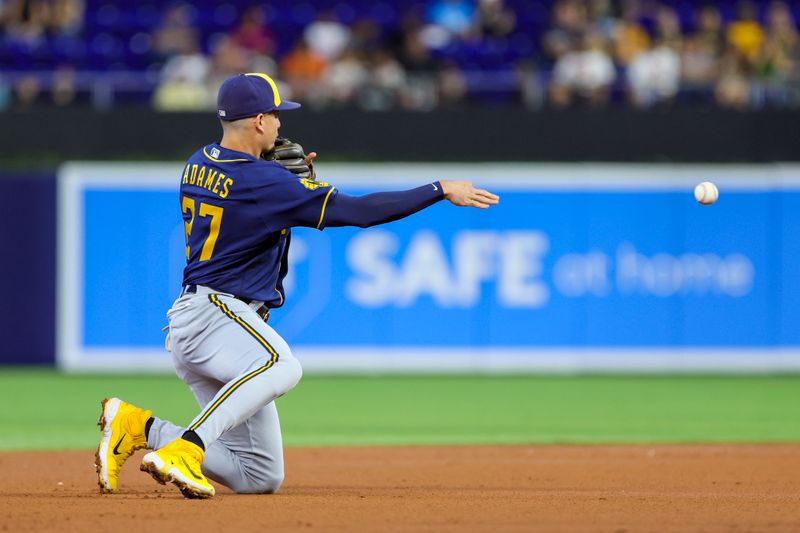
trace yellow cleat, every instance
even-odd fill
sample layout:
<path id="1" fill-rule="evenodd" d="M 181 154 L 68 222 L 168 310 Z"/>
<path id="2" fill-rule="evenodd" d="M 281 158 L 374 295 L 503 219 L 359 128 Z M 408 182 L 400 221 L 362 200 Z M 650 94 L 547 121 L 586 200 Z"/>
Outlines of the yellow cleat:
<path id="1" fill-rule="evenodd" d="M 148 453 L 144 456 L 140 469 L 151 474 L 156 481 L 163 484 L 171 482 L 177 486 L 186 498 L 209 498 L 215 495 L 215 490 L 202 473 L 201 466 L 204 456 L 203 449 L 191 442 L 178 438 L 159 450 Z"/>
<path id="2" fill-rule="evenodd" d="M 152 415 L 152 411 L 140 409 L 117 398 L 112 398 L 101 401 L 102 412 L 98 422 L 102 433 L 102 437 L 95 456 L 95 464 L 101 493 L 111 493 L 117 490 L 118 480 L 121 467 L 130 456 L 136 451 L 146 447 L 145 424 Z"/>

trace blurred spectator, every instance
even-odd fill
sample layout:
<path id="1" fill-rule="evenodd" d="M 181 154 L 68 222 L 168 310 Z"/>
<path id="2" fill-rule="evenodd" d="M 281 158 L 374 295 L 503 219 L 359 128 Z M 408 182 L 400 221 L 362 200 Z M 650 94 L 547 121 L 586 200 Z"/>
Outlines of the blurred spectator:
<path id="1" fill-rule="evenodd" d="M 360 53 L 365 54 L 383 48 L 381 28 L 374 22 L 366 18 L 362 18 L 355 22 L 352 27 L 349 44 L 352 49 Z"/>
<path id="2" fill-rule="evenodd" d="M 174 80 L 181 79 L 200 84 L 205 83 L 209 70 L 209 61 L 205 55 L 199 50 L 199 43 L 195 42 L 186 44 L 187 48 L 184 52 L 174 55 L 167 60 L 161 72 L 161 78 L 163 82 L 170 82 Z"/>
<path id="3" fill-rule="evenodd" d="M 553 8 L 553 26 L 544 34 L 543 43 L 544 49 L 548 56 L 554 60 L 571 51 L 574 43 L 582 38 L 587 29 L 587 12 L 585 4 L 578 0 L 557 0 Z"/>
<path id="4" fill-rule="evenodd" d="M 784 106 L 790 104 L 792 83 L 797 81 L 797 62 L 800 57 L 798 35 L 791 12 L 785 2 L 773 2 L 770 6 L 767 16 L 767 30 L 764 41 L 755 60 L 755 70 L 752 90 L 755 106 Z"/>
<path id="5" fill-rule="evenodd" d="M 61 66 L 54 72 L 53 81 L 53 85 L 51 90 L 53 102 L 58 106 L 67 106 L 76 102 L 77 95 L 75 69 L 70 66 Z"/>
<path id="6" fill-rule="evenodd" d="M 599 35 L 607 42 L 613 42 L 617 31 L 618 20 L 614 15 L 611 0 L 589 0 L 588 9 L 589 27 L 589 31 Z"/>
<path id="7" fill-rule="evenodd" d="M 506 6 L 504 0 L 478 0 L 477 21 L 480 32 L 483 36 L 488 37 L 502 38 L 508 36 L 514 31 L 516 24 L 516 17 L 513 11 Z"/>
<path id="8" fill-rule="evenodd" d="M 775 42 L 791 56 L 796 57 L 798 53 L 798 47 L 800 43 L 798 40 L 798 33 L 793 15 L 788 5 L 782 1 L 772 1 L 767 14 L 767 27 L 766 38 Z"/>
<path id="9" fill-rule="evenodd" d="M 721 16 L 716 6 L 706 5 L 699 8 L 696 12 L 696 30 L 685 38 L 682 53 L 682 92 L 684 100 L 690 104 L 705 104 L 715 101 L 715 90 L 716 98 L 720 97 L 718 82 L 720 78 L 722 56 L 726 46 Z M 728 87 L 734 88 L 739 86 L 738 79 L 734 76 L 728 78 Z"/>
<path id="10" fill-rule="evenodd" d="M 520 101 L 523 106 L 528 109 L 538 109 L 542 107 L 544 102 L 544 90 L 541 83 L 539 73 L 532 62 L 523 62 L 518 66 L 517 75 L 519 80 L 520 94 Z"/>
<path id="11" fill-rule="evenodd" d="M 281 63 L 281 71 L 292 91 L 293 97 L 299 99 L 318 100 L 325 96 L 319 94 L 323 88 L 321 83 L 319 83 L 326 71 L 328 66 L 324 58 L 311 50 L 305 41 L 301 39 L 290 53 L 285 56 Z"/>
<path id="12" fill-rule="evenodd" d="M 366 85 L 360 93 L 359 101 L 362 108 L 369 110 L 385 110 L 393 107 L 400 101 L 401 93 L 406 83 L 406 74 L 400 63 L 396 60 L 385 50 L 379 50 L 372 53 L 369 60 L 369 71 L 371 75 Z"/>
<path id="13" fill-rule="evenodd" d="M 658 7 L 656 14 L 656 37 L 662 41 L 667 41 L 671 43 L 675 46 L 679 45 L 682 39 L 682 32 L 679 17 L 673 8 L 663 5 Z"/>
<path id="14" fill-rule="evenodd" d="M 268 30 L 266 23 L 266 17 L 263 9 L 260 5 L 255 5 L 244 10 L 239 25 L 230 33 L 231 42 L 243 49 L 252 51 L 258 54 L 270 56 L 275 52 L 275 38 L 273 33 Z"/>
<path id="15" fill-rule="evenodd" d="M 434 24 L 430 24 L 423 27 L 420 32 L 420 36 L 426 47 L 433 51 L 443 51 L 453 40 L 453 36 L 443 27 Z"/>
<path id="16" fill-rule="evenodd" d="M 248 65 L 245 70 L 249 72 L 255 72 L 264 73 L 274 78 L 279 78 L 278 65 L 271 57 L 256 54 L 249 56 Z M 282 82 L 276 81 L 277 84 Z"/>
<path id="17" fill-rule="evenodd" d="M 438 95 L 440 104 L 446 106 L 453 105 L 463 101 L 467 93 L 467 87 L 466 80 L 462 71 L 455 62 L 449 61 L 443 64 L 438 76 Z"/>
<path id="18" fill-rule="evenodd" d="M 435 108 L 437 101 L 437 86 L 435 77 L 429 74 L 425 75 L 408 73 L 407 80 L 400 95 L 400 105 L 405 109 L 420 111 L 429 111 Z"/>
<path id="19" fill-rule="evenodd" d="M 742 1 L 737 4 L 737 19 L 728 25 L 727 34 L 727 40 L 750 63 L 754 63 L 764 39 L 764 32 L 761 26 L 757 20 L 757 9 L 754 3 L 747 1 Z"/>
<path id="20" fill-rule="evenodd" d="M 50 21 L 50 7 L 48 2 L 41 0 L 35 0 L 27 1 L 19 0 L 10 2 L 7 6 L 3 6 L 3 10 L 6 39 L 22 49 L 32 50 L 45 44 L 46 28 Z"/>
<path id="21" fill-rule="evenodd" d="M 622 66 L 627 66 L 635 56 L 649 49 L 650 45 L 650 39 L 647 31 L 640 22 L 640 7 L 638 1 L 634 0 L 629 0 L 624 3 L 621 20 L 617 26 L 614 38 L 614 55 L 617 62 Z"/>
<path id="22" fill-rule="evenodd" d="M 345 49 L 350 40 L 350 30 L 344 25 L 336 20 L 334 11 L 325 11 L 313 23 L 306 27 L 304 34 L 304 38 L 312 51 L 329 62 L 339 57 Z"/>
<path id="23" fill-rule="evenodd" d="M 209 95 L 204 86 L 188 79 L 178 76 L 158 86 L 153 98 L 153 104 L 154 108 L 160 111 L 200 111 L 210 109 Z"/>
<path id="24" fill-rule="evenodd" d="M 627 68 L 627 79 L 631 101 L 636 107 L 645 108 L 660 104 L 667 104 L 672 102 L 678 92 L 681 77 L 680 56 L 676 49 L 678 42 L 660 38 L 652 48 L 635 56 Z"/>
<path id="25" fill-rule="evenodd" d="M 20 79 L 14 86 L 14 94 L 16 102 L 21 108 L 29 107 L 37 103 L 41 95 L 42 89 L 40 81 L 36 76 L 29 75 Z"/>
<path id="26" fill-rule="evenodd" d="M 715 88 L 715 100 L 722 108 L 744 109 L 749 105 L 749 86 L 746 73 L 747 69 L 746 62 L 740 53 L 730 49 L 722 58 L 720 70 L 720 76 Z"/>
<path id="27" fill-rule="evenodd" d="M 197 111 L 211 108 L 211 100 L 207 87 L 207 79 L 209 72 L 209 61 L 200 51 L 198 42 L 190 42 L 183 45 L 188 47 L 185 53 L 175 54 L 166 61 L 161 73 L 161 81 L 153 97 L 154 108 L 164 111 Z"/>
<path id="28" fill-rule="evenodd" d="M 175 4 L 168 8 L 164 15 L 161 25 L 153 34 L 154 51 L 164 57 L 168 57 L 175 54 L 186 53 L 194 49 L 198 38 L 197 31 L 193 25 L 194 19 L 194 8 L 189 4 Z"/>
<path id="29" fill-rule="evenodd" d="M 721 56 L 725 48 L 725 41 L 721 17 L 717 8 L 713 5 L 705 5 L 699 9 L 697 16 L 697 29 L 694 35 L 700 41 L 699 45 L 707 52 L 717 56 Z"/>
<path id="30" fill-rule="evenodd" d="M 361 87 L 367 84 L 369 77 L 369 72 L 362 58 L 354 50 L 346 50 L 329 68 L 325 79 L 326 95 L 330 102 L 336 105 L 345 105 L 354 102 Z"/>
<path id="31" fill-rule="evenodd" d="M 714 49 L 710 48 L 700 34 L 694 34 L 684 39 L 684 43 L 681 56 L 681 66 L 682 90 L 686 96 L 687 101 L 691 103 L 705 103 L 713 92 L 714 85 L 719 75 L 719 66 L 717 54 Z"/>
<path id="32" fill-rule="evenodd" d="M 431 53 L 425 44 L 420 30 L 413 30 L 406 33 L 402 46 L 399 52 L 399 59 L 404 67 L 410 72 L 419 73 L 432 73 L 436 70 L 438 66 Z"/>
<path id="33" fill-rule="evenodd" d="M 790 56 L 796 56 L 798 52 L 798 46 L 800 43 L 798 40 L 798 33 L 792 12 L 786 2 L 780 1 L 773 1 L 770 5 L 767 14 L 767 30 L 766 34 L 767 38 L 776 41 Z"/>
<path id="34" fill-rule="evenodd" d="M 679 51 L 682 41 L 680 21 L 675 10 L 668 6 L 660 5 L 655 8 L 655 41 L 648 39 L 651 43 L 646 50 L 633 54 L 628 63 L 626 71 L 629 101 L 636 107 L 646 108 L 658 105 L 667 105 L 672 103 L 679 90 L 681 78 L 681 57 Z M 634 51 L 635 46 L 628 51 Z M 640 43 L 646 42 L 643 38 Z"/>
<path id="35" fill-rule="evenodd" d="M 233 75 L 244 72 L 262 72 L 270 75 L 274 75 L 274 65 L 260 65 L 250 68 L 253 56 L 233 42 L 229 36 L 223 36 L 217 41 L 212 49 L 206 84 L 207 92 L 213 100 L 224 80 Z M 263 56 L 257 56 L 258 60 Z"/>
<path id="36" fill-rule="evenodd" d="M 85 12 L 85 4 L 83 0 L 54 0 L 53 4 L 52 19 L 52 26 L 55 32 L 60 34 L 71 35 L 77 34 L 82 30 Z"/>
<path id="37" fill-rule="evenodd" d="M 616 76 L 613 62 L 605 51 L 602 37 L 592 34 L 587 34 L 580 42 L 576 49 L 566 53 L 559 58 L 554 67 L 550 89 L 550 102 L 556 107 L 565 107 L 575 104 L 581 104 L 586 103 L 592 106 L 600 106 L 608 101 L 610 87 Z"/>
<path id="38" fill-rule="evenodd" d="M 415 13 L 409 11 L 405 15 L 399 28 L 391 35 L 390 40 L 394 54 L 407 73 L 406 84 L 401 95 L 400 104 L 404 109 L 421 110 L 430 110 L 436 106 L 438 92 L 436 77 L 440 64 L 427 44 L 424 37 L 425 27 Z"/>

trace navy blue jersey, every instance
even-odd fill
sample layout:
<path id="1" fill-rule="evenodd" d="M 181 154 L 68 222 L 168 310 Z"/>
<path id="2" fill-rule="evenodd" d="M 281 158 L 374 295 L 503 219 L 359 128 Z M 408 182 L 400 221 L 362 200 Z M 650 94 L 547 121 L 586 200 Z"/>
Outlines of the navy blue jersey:
<path id="1" fill-rule="evenodd" d="M 189 157 L 181 178 L 180 199 L 186 233 L 186 250 L 187 262 L 182 283 L 206 286 L 241 297 L 264 301 L 271 307 L 280 307 L 284 301 L 283 279 L 288 271 L 287 257 L 292 227 L 301 226 L 320 229 L 324 228 L 326 205 L 336 193 L 334 188 L 326 183 L 300 179 L 276 162 L 262 160 L 241 152 L 226 149 L 217 144 L 210 144 Z"/>

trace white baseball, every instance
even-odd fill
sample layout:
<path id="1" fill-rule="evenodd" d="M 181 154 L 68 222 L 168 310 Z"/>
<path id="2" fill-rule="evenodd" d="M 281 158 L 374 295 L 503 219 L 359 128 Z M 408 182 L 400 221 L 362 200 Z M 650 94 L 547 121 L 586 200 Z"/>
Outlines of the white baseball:
<path id="1" fill-rule="evenodd" d="M 706 181 L 699 184 L 695 187 L 694 196 L 699 203 L 705 205 L 710 205 L 717 201 L 719 194 L 717 187 L 714 183 Z"/>

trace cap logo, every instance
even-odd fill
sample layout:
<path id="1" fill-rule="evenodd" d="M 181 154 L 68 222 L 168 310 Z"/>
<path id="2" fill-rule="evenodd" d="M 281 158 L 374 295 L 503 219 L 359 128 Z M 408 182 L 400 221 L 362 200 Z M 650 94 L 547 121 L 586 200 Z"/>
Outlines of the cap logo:
<path id="1" fill-rule="evenodd" d="M 277 107 L 281 104 L 281 99 L 276 85 L 274 81 L 270 77 L 265 74 L 261 73 L 246 73 L 247 76 L 252 76 L 259 77 L 263 79 L 268 83 L 272 90 L 274 102 L 274 106 Z"/>
<path id="2" fill-rule="evenodd" d="M 218 112 L 219 116 L 224 117 L 226 116 L 226 112 L 227 111 L 219 109 Z"/>

